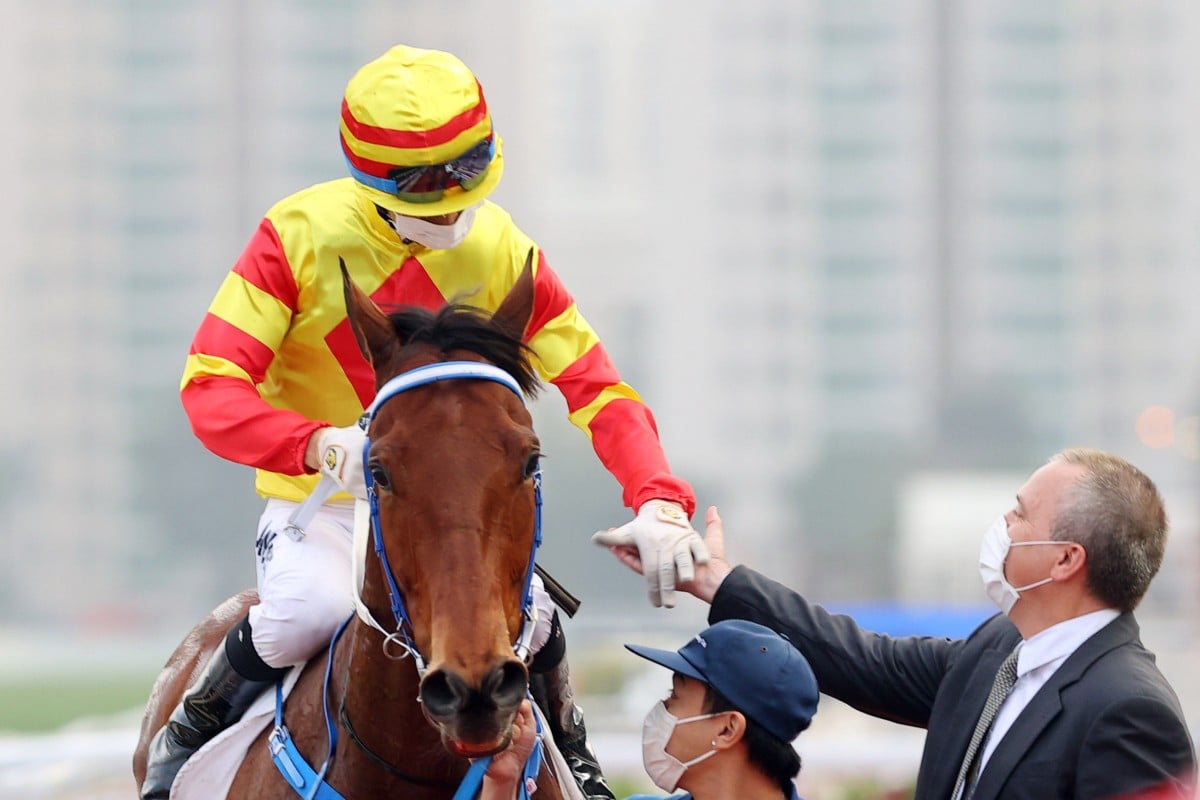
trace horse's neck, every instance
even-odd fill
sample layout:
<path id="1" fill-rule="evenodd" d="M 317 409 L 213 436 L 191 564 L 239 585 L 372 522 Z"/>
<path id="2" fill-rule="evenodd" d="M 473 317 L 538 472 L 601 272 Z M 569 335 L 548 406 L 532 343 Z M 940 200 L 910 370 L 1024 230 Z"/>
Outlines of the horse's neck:
<path id="1" fill-rule="evenodd" d="M 418 701 L 419 677 L 412 659 L 408 656 L 400 660 L 390 657 L 400 653 L 399 648 L 391 645 L 385 655 L 381 634 L 356 620 L 343 647 L 335 655 L 330 711 L 339 715 L 341 705 L 361 744 L 354 742 L 350 732 L 343 727 L 340 735 L 338 759 L 345 785 L 356 784 L 379 793 L 385 786 L 413 799 L 451 797 L 454 789 L 425 788 L 405 781 L 378 763 L 365 750 L 402 772 L 416 777 L 445 782 L 458 781 L 467 764 L 446 751 L 437 732 L 424 716 Z M 355 792 L 347 796 L 379 796 Z"/>

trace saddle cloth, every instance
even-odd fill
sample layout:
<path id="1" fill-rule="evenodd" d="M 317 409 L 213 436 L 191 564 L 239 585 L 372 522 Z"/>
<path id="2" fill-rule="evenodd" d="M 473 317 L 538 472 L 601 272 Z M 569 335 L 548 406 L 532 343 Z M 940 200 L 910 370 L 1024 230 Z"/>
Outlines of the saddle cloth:
<path id="1" fill-rule="evenodd" d="M 273 688 L 268 688 L 257 699 L 238 722 L 212 739 L 186 761 L 173 783 L 170 796 L 171 800 L 215 800 L 226 797 L 236 774 L 250 746 L 264 729 L 274 724 L 276 693 Z M 292 668 L 284 678 L 282 689 L 285 699 L 299 679 L 301 668 Z"/>
<path id="2" fill-rule="evenodd" d="M 575 780 L 572 772 L 549 732 L 549 725 L 541 709 L 535 702 L 532 707 L 541 724 L 543 750 L 546 767 L 553 776 L 558 785 L 561 796 L 566 800 L 587 800 Z"/>

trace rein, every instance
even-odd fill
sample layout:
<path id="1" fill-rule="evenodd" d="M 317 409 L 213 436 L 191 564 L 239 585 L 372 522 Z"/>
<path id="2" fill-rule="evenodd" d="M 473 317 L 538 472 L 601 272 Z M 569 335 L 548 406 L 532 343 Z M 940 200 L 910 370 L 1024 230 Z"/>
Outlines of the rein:
<path id="1" fill-rule="evenodd" d="M 350 739 L 365 756 L 394 776 L 404 781 L 415 785 L 448 788 L 456 788 L 460 782 L 423 777 L 410 774 L 398 768 L 376 753 L 362 740 L 350 721 L 343 696 L 338 715 L 341 724 Z"/>

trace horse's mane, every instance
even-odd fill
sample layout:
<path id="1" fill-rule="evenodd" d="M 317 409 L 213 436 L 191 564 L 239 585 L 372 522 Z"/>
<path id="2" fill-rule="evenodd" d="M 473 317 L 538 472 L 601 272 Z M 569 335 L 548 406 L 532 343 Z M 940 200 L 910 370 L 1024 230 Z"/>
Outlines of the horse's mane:
<path id="1" fill-rule="evenodd" d="M 519 337 L 493 321 L 490 316 L 474 307 L 456 303 L 451 303 L 434 312 L 419 307 L 407 307 L 389 312 L 388 317 L 397 335 L 405 342 L 404 350 L 422 346 L 433 347 L 445 357 L 453 350 L 466 350 L 477 354 L 511 375 L 526 395 L 532 397 L 536 395 L 542 384 L 531 363 L 532 350 Z"/>

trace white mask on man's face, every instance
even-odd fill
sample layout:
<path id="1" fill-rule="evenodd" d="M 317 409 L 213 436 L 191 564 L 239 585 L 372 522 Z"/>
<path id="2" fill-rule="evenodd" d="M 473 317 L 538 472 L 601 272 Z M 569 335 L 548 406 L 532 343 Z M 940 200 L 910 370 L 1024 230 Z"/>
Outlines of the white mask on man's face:
<path id="1" fill-rule="evenodd" d="M 1006 519 L 1002 514 L 990 527 L 983 538 L 979 560 L 981 577 L 988 597 L 998 606 L 1005 615 L 1009 615 L 1021 593 L 1054 581 L 1051 576 L 1020 587 L 1014 587 L 1008 581 L 1004 572 L 1006 558 L 1011 547 L 1038 545 L 1070 544 L 1070 542 L 1055 540 L 1042 540 L 1019 542 L 1014 543 L 1009 536 Z"/>
<path id="2" fill-rule="evenodd" d="M 670 754 L 665 749 L 677 725 L 715 717 L 719 713 L 713 713 L 678 719 L 667 710 L 663 702 L 659 701 L 647 715 L 644 722 L 642 743 L 643 749 L 643 763 L 646 772 L 656 786 L 668 792 L 674 791 L 680 779 L 688 768 L 712 756 L 717 752 L 715 748 L 687 762 L 682 762 Z"/>
<path id="3" fill-rule="evenodd" d="M 451 249 L 461 243 L 466 237 L 472 227 L 477 210 L 481 204 L 475 204 L 462 210 L 455 222 L 447 225 L 433 223 L 423 218 L 406 216 L 394 212 L 390 212 L 391 224 L 401 239 L 415 242 L 435 250 Z"/>

